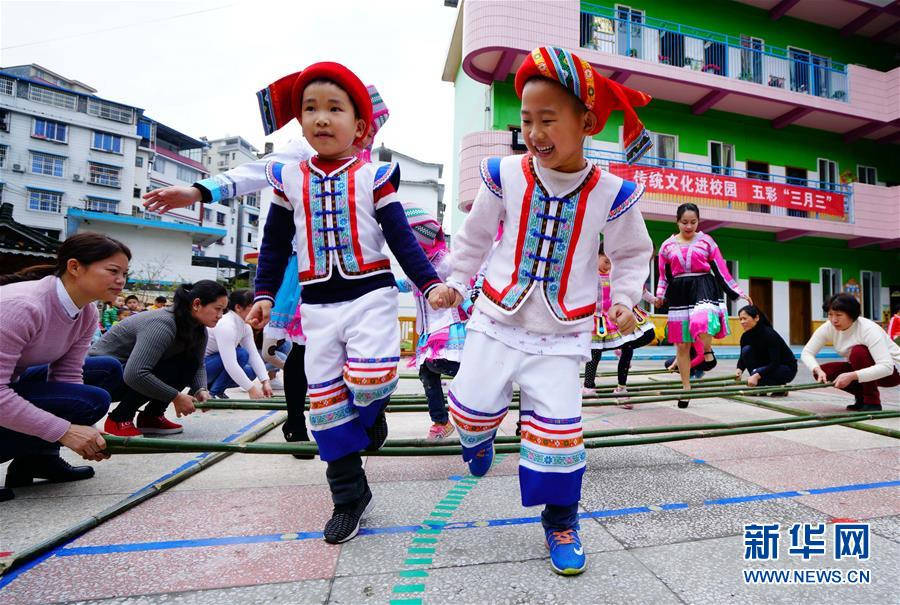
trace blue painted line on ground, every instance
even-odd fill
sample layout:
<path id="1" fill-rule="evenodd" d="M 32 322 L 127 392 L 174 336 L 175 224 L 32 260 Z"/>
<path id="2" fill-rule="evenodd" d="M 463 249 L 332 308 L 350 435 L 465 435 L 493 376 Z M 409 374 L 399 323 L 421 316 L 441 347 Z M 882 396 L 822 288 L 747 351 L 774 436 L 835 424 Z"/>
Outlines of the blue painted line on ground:
<path id="1" fill-rule="evenodd" d="M 25 573 L 50 558 L 57 555 L 67 550 L 67 546 L 82 536 L 77 536 L 29 562 L 0 576 L 0 590 Z M 140 494 L 148 489 L 153 485 L 197 464 L 203 459 L 209 456 L 208 452 L 199 455 L 129 495 L 126 499 Z M 278 412 L 277 409 L 266 413 L 242 427 L 227 437 L 222 441 L 229 442 L 235 440 L 255 426 Z"/>
<path id="2" fill-rule="evenodd" d="M 693 462 L 699 464 L 705 464 L 706 462 L 705 460 L 701 459 L 697 458 L 699 459 L 694 459 Z"/>
<path id="3" fill-rule="evenodd" d="M 56 553 L 59 557 L 95 555 L 128 552 L 140 552 L 184 548 L 279 542 L 288 542 L 322 538 L 322 532 L 301 532 L 293 534 L 286 533 L 150 542 L 60 548 Z M 900 480 L 848 485 L 760 494 L 737 497 L 706 500 L 701 506 L 737 504 L 760 501 L 800 497 L 806 494 L 819 494 L 869 490 L 900 486 Z M 541 523 L 540 516 L 523 517 L 442 523 L 442 530 L 454 530 L 512 526 Z M 634 507 L 579 513 L 579 519 L 598 519 L 659 512 L 647 505 Z M 417 525 L 407 525 L 360 529 L 359 536 L 411 533 L 434 524 L 430 522 Z M 655 505 L 660 511 L 671 511 L 688 509 L 692 506 L 684 502 Z M 0 587 L 6 578 L 0 576 Z M 36 563 L 26 568 L 35 567 Z"/>

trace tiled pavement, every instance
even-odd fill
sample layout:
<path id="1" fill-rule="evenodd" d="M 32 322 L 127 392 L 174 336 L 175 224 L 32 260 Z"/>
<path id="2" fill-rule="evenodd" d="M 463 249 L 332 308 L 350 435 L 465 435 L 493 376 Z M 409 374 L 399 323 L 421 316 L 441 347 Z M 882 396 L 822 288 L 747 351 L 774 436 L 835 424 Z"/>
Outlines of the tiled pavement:
<path id="1" fill-rule="evenodd" d="M 900 444 L 894 439 L 841 426 L 591 450 L 582 498 L 582 534 L 589 561 L 588 571 L 575 579 L 556 576 L 549 569 L 536 508 L 524 509 L 519 502 L 516 456 L 507 455 L 482 479 L 469 478 L 457 457 L 367 458 L 366 469 L 374 494 L 374 509 L 359 537 L 341 546 L 325 545 L 319 533 L 331 510 L 322 463 L 283 456 L 235 455 L 59 548 L 38 564 L 0 578 L 0 604 L 76 602 L 107 603 L 581 603 L 896 603 L 900 545 Z M 16 490 L 16 500 L 0 504 L 0 551 L 15 551 L 33 544 L 116 502 L 194 458 L 192 454 L 118 456 L 97 466 L 96 479 L 67 485 L 42 485 Z M 589 429 L 776 418 L 779 413 L 726 399 L 702 399 L 679 411 L 673 403 L 645 404 L 631 411 L 613 407 L 590 409 L 584 416 Z M 831 554 L 806 560 L 788 553 L 790 526 L 795 523 L 826 523 L 828 548 L 834 519 L 870 523 L 870 559 L 833 561 Z M 745 585 L 742 570 L 763 569 L 869 571 L 870 583 L 863 585 Z M 221 439 L 263 415 L 253 411 L 218 411 L 187 418 L 184 439 Z M 781 523 L 780 558 L 775 562 L 744 561 L 744 523 Z M 848 397 L 830 389 L 795 393 L 772 402 L 818 412 L 841 412 Z M 389 415 L 392 438 L 424 436 L 429 420 L 424 412 Z M 900 409 L 900 388 L 885 393 L 886 408 Z M 403 391 L 420 392 L 417 382 L 404 380 Z M 278 428 L 261 441 L 281 441 Z M 728 373 L 734 362 L 722 361 L 718 373 Z M 635 368 L 657 367 L 658 361 L 641 361 Z M 507 435 L 515 429 L 511 417 L 502 426 Z M 899 429 L 900 420 L 878 422 Z"/>

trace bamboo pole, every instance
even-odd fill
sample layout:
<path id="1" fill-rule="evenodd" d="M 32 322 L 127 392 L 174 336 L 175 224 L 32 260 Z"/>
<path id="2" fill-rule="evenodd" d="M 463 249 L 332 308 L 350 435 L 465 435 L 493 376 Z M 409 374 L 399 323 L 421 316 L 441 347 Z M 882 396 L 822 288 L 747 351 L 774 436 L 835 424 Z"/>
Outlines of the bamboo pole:
<path id="1" fill-rule="evenodd" d="M 220 450 L 194 465 L 155 483 L 65 530 L 39 543 L 19 552 L 0 569 L 0 576 L 40 556 L 56 547 L 75 540 L 86 532 L 152 498 L 230 456 L 234 452 L 226 450 Z M 287 419 L 287 414 L 279 414 L 260 427 L 244 435 L 228 445 L 238 445 L 248 442 L 254 441 L 283 423 Z M 108 445 L 121 438 L 110 435 L 104 435 Z M 171 454 L 171 448 L 164 451 Z"/>
<path id="2" fill-rule="evenodd" d="M 197 452 L 223 452 L 253 454 L 318 454 L 315 444 L 279 443 L 232 443 L 174 440 L 154 438 L 125 438 L 109 436 L 107 450 L 112 454 L 132 453 Z M 587 439 L 584 443 L 586 449 L 652 444 L 683 440 L 773 431 L 813 428 L 862 420 L 900 417 L 900 412 L 882 412 L 878 413 L 854 413 L 818 419 L 804 418 L 773 424 L 740 425 L 735 428 L 707 430 L 682 431 L 666 435 L 626 439 Z M 455 445 L 432 445 L 425 447 L 383 447 L 376 451 L 362 453 L 367 456 L 421 456 L 462 454 L 461 446 Z M 495 447 L 497 453 L 517 453 L 520 447 L 514 443 L 501 443 Z M 653 427 L 661 430 L 669 427 Z"/>
<path id="3" fill-rule="evenodd" d="M 802 409 L 790 407 L 753 399 L 748 399 L 741 396 L 733 396 L 727 398 L 744 403 L 794 416 L 803 417 L 808 417 L 816 415 L 815 414 Z M 900 439 L 900 431 L 875 425 L 870 425 L 856 422 L 846 424 L 848 427 L 867 432 Z"/>

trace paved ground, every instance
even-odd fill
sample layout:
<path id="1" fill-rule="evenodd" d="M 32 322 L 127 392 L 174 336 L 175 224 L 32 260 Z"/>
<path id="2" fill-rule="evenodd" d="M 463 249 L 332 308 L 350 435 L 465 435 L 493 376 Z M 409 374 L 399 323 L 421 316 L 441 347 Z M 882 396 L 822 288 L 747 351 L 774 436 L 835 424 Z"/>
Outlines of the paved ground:
<path id="1" fill-rule="evenodd" d="M 367 458 L 366 468 L 374 494 L 374 510 L 360 536 L 341 547 L 326 545 L 319 534 L 332 509 L 321 463 L 284 456 L 235 455 L 61 547 L 37 563 L 0 578 L 0 603 L 420 603 L 898 603 L 897 574 L 900 560 L 900 442 L 840 425 L 806 430 L 591 450 L 584 487 L 582 533 L 589 560 L 588 572 L 576 578 L 562 578 L 550 572 L 536 508 L 520 507 L 515 456 L 504 456 L 484 479 L 470 478 L 458 457 Z M 16 551 L 49 537 L 185 465 L 196 464 L 196 455 L 123 455 L 98 465 L 96 479 L 68 485 L 42 485 L 16 490 L 16 500 L 0 504 L 0 551 Z M 672 403 L 646 404 L 635 409 L 593 408 L 585 413 L 587 429 L 775 418 L 779 413 L 731 400 L 703 399 L 680 411 Z M 866 585 L 747 585 L 742 574 L 745 569 L 833 570 L 869 572 Z M 264 412 L 218 411 L 188 418 L 183 438 L 221 440 L 261 424 L 268 416 Z M 866 521 L 870 526 L 868 560 L 832 560 L 833 521 Z M 776 562 L 745 561 L 744 523 L 781 523 L 780 556 Z M 792 523 L 825 523 L 828 554 L 806 560 L 788 553 Z M 767 401 L 820 412 L 842 412 L 849 397 L 830 388 Z M 423 436 L 429 423 L 425 413 L 390 414 L 389 419 L 393 438 Z M 892 389 L 884 398 L 888 409 L 900 409 L 900 389 Z M 403 392 L 421 392 L 417 381 L 403 380 Z M 502 433 L 513 434 L 515 418 L 506 418 Z M 722 361 L 717 373 L 731 373 L 734 361 Z M 635 368 L 658 367 L 660 361 L 637 361 Z M 282 432 L 276 428 L 262 441 L 280 441 Z M 900 429 L 900 421 L 890 420 L 876 423 Z M 802 370 L 798 382 L 809 382 L 809 374 Z M 609 360 L 600 370 L 615 369 Z"/>

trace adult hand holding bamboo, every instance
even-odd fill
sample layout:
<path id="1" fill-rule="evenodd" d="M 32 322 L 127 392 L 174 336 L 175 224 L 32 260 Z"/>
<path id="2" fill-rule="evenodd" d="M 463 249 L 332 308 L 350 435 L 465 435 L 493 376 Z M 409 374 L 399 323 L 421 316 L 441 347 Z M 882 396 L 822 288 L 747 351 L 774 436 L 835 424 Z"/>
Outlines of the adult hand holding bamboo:
<path id="1" fill-rule="evenodd" d="M 86 460 L 101 461 L 110 457 L 110 455 L 104 451 L 106 447 L 106 442 L 98 430 L 91 426 L 76 425 L 73 423 L 59 441 L 59 443 L 75 452 Z"/>
<path id="2" fill-rule="evenodd" d="M 190 415 L 196 411 L 195 402 L 199 401 L 194 397 L 183 393 L 179 393 L 172 402 L 176 411 L 176 416 L 179 417 Z"/>

